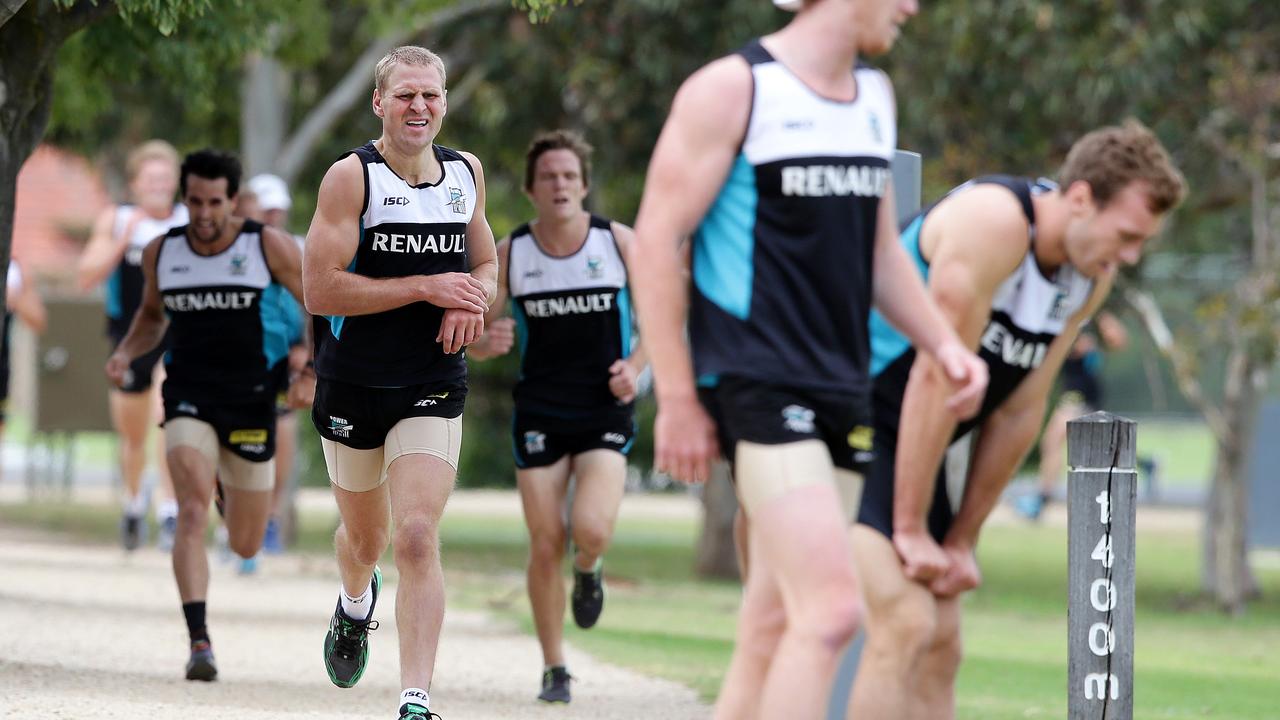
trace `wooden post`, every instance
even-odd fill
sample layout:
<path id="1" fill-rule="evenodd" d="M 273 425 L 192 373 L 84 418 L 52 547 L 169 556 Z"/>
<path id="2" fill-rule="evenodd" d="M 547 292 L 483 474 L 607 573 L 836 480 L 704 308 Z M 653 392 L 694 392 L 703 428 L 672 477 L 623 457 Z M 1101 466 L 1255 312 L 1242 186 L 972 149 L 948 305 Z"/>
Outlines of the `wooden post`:
<path id="1" fill-rule="evenodd" d="M 1069 652 L 1068 717 L 1072 720 L 1133 720 L 1133 682 L 1135 573 L 1136 425 L 1134 421 L 1099 411 L 1067 423 L 1068 482 L 1069 566 L 1068 600 Z"/>

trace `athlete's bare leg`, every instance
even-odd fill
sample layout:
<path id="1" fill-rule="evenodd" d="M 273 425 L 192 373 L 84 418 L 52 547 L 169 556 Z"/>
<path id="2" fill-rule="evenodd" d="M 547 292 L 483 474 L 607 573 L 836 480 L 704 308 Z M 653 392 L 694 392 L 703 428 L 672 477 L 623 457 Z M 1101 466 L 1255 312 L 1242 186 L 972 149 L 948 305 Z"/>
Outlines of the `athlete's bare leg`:
<path id="1" fill-rule="evenodd" d="M 140 515 L 133 506 L 142 491 L 141 482 L 146 463 L 146 440 L 153 418 L 154 393 L 159 393 L 154 386 L 151 390 L 141 393 L 128 393 L 113 389 L 109 391 L 109 406 L 112 422 L 119 439 L 119 457 L 126 507 L 134 511 L 130 514 Z M 164 443 L 159 445 L 162 457 L 164 453 Z"/>
<path id="2" fill-rule="evenodd" d="M 208 522 L 209 508 L 214 492 L 215 469 L 199 450 L 186 446 L 177 446 L 169 450 L 167 457 L 174 483 L 179 509 L 177 528 L 172 551 L 172 563 L 182 603 L 205 601 L 207 597 L 209 578 L 208 558 L 205 548 L 205 534 Z"/>
<path id="3" fill-rule="evenodd" d="M 573 457 L 572 464 L 576 482 L 571 514 L 570 526 L 575 549 L 574 565 L 577 570 L 590 571 L 604 554 L 612 539 L 621 501 L 625 491 L 626 457 L 617 451 L 601 449 L 581 453 Z"/>
<path id="4" fill-rule="evenodd" d="M 849 705 L 849 716 L 859 718 L 915 718 L 911 696 L 921 659 L 938 625 L 935 598 L 924 585 L 907 578 L 892 542 L 879 531 L 864 525 L 855 525 L 850 532 L 858 575 L 867 610 L 866 640 Z"/>
<path id="5" fill-rule="evenodd" d="M 786 626 L 786 613 L 776 580 L 771 573 L 756 572 L 746 573 L 744 569 L 745 579 L 744 596 L 738 619 L 738 630 L 733 657 L 716 702 L 714 717 L 718 720 L 745 720 L 757 717 L 759 712 L 759 690 L 762 686 Z M 735 530 L 740 527 L 745 532 L 750 524 L 739 510 L 740 522 L 735 523 Z M 740 557 L 751 554 L 746 547 L 741 547 Z"/>
<path id="6" fill-rule="evenodd" d="M 564 665 L 562 640 L 566 598 L 562 567 L 566 546 L 566 532 L 562 515 L 571 465 L 570 457 L 564 457 L 549 466 L 517 470 L 517 483 L 521 497 L 530 545 L 526 576 L 527 585 L 536 631 L 546 666 Z"/>
<path id="7" fill-rule="evenodd" d="M 399 633 L 402 688 L 429 689 L 446 605 L 439 549 L 439 522 L 454 484 L 456 472 L 449 463 L 433 455 L 413 454 L 399 457 L 389 467 L 387 485 L 389 489 L 394 530 L 394 550 L 399 579 L 396 601 L 396 619 Z"/>
<path id="8" fill-rule="evenodd" d="M 934 635 L 921 660 L 913 684 L 917 708 L 916 717 L 941 720 L 952 720 L 956 717 L 955 696 L 955 682 L 963 653 L 960 602 L 958 597 L 946 598 L 936 598 L 937 624 Z"/>

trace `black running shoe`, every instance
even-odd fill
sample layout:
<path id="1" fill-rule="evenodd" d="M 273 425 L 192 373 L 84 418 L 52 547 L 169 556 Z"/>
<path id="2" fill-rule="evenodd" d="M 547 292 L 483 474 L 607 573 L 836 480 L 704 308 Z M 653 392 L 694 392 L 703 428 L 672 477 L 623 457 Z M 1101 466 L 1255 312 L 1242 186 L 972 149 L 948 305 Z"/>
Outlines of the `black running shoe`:
<path id="1" fill-rule="evenodd" d="M 586 629 L 593 627 L 600 616 L 604 605 L 604 588 L 601 568 L 591 572 L 583 572 L 574 568 L 574 585 L 571 606 L 575 623 L 581 628 Z"/>
<path id="2" fill-rule="evenodd" d="M 186 680 L 212 681 L 216 680 L 217 670 L 210 642 L 206 640 L 192 641 L 190 658 L 186 666 Z"/>
<path id="3" fill-rule="evenodd" d="M 564 666 L 554 666 L 544 671 L 542 679 L 542 688 L 537 700 L 549 703 L 557 703 L 568 704 L 571 699 L 569 683 L 573 679 Z"/>
<path id="4" fill-rule="evenodd" d="M 430 720 L 433 718 L 441 720 L 441 716 L 432 712 L 428 709 L 413 703 L 406 703 L 400 707 L 400 713 L 399 720 Z"/>
<path id="5" fill-rule="evenodd" d="M 372 582 L 372 593 L 368 620 L 354 620 L 348 617 L 343 610 L 340 597 L 324 643 L 325 663 L 331 681 L 339 687 L 352 688 L 360 679 L 366 666 L 368 658 L 368 632 L 378 628 L 378 623 L 372 617 L 382 582 L 381 570 L 375 567 Z"/>
<path id="6" fill-rule="evenodd" d="M 145 531 L 145 523 L 142 517 L 132 516 L 127 514 L 122 517 L 121 524 L 121 538 L 124 549 L 128 551 L 133 551 L 140 547 L 143 542 Z"/>

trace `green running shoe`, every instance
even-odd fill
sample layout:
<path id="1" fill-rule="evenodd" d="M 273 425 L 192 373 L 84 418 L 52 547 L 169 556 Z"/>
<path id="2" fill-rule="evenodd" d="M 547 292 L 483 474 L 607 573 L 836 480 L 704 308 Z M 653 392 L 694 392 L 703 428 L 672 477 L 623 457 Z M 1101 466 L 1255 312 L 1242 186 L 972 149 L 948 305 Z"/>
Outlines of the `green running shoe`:
<path id="1" fill-rule="evenodd" d="M 326 669 L 332 682 L 338 687 L 349 688 L 354 686 L 362 676 L 368 660 L 368 632 L 378 628 L 378 623 L 372 617 L 382 582 L 381 570 L 375 567 L 372 579 L 372 594 L 368 619 L 355 620 L 347 616 L 343 610 L 340 597 L 324 643 Z"/>

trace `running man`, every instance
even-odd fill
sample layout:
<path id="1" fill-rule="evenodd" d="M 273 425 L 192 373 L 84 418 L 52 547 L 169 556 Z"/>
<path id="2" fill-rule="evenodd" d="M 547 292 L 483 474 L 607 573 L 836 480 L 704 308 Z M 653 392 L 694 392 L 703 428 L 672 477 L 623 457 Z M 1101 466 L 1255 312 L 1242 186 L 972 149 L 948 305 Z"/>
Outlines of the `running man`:
<path id="1" fill-rule="evenodd" d="M 561 572 L 568 531 L 563 513 L 571 474 L 576 482 L 568 523 L 574 546 L 572 608 L 574 622 L 583 629 L 594 626 L 604 606 L 603 555 L 611 539 L 626 481 L 626 459 L 635 431 L 634 408 L 638 377 L 647 360 L 634 338 L 625 257 L 635 235 L 628 226 L 587 213 L 582 204 L 590 188 L 590 146 L 575 132 L 560 130 L 536 136 L 526 154 L 524 190 L 536 209 L 536 219 L 517 228 L 498 245 L 499 277 L 497 296 L 486 319 L 491 330 L 469 355 L 476 360 L 504 353 L 511 345 L 510 330 L 500 323 L 508 296 L 520 331 L 521 373 L 514 391 L 513 445 L 517 478 L 530 540 L 527 586 L 544 663 L 539 701 L 568 704 L 571 697 L 562 641 L 566 598 Z"/>
<path id="2" fill-rule="evenodd" d="M 141 261 L 144 248 L 155 238 L 188 221 L 187 207 L 174 201 L 179 183 L 179 155 L 169 143 L 154 139 L 133 149 L 125 162 L 130 204 L 116 205 L 104 211 L 95 222 L 89 242 L 78 263 L 77 284 L 85 291 L 106 279 L 107 332 L 114 347 L 119 347 L 141 302 L 144 281 Z M 120 470 L 124 488 L 124 506 L 121 524 L 122 542 L 127 551 L 135 549 L 145 540 L 147 496 L 142 487 L 148 435 L 156 419 L 164 418 L 159 389 L 165 375 L 159 361 L 167 347 L 163 341 L 151 351 L 136 358 L 121 384 L 108 392 L 111 420 L 118 438 Z M 157 498 L 155 509 L 159 529 L 158 544 L 165 551 L 171 549 L 176 528 L 177 505 L 165 458 L 162 433 L 156 446 Z"/>
<path id="3" fill-rule="evenodd" d="M 704 482 L 720 449 L 734 464 L 736 490 L 749 519 L 750 563 L 734 656 L 716 707 L 717 718 L 780 717 L 808 720 L 824 716 L 838 655 L 858 625 L 859 604 L 839 483 L 847 497 L 856 493 L 855 463 L 865 461 L 866 437 L 853 429 L 870 424 L 867 321 L 873 302 L 920 344 L 940 357 L 959 391 L 950 406 L 962 415 L 976 411 L 987 380 L 981 361 L 963 346 L 928 296 L 897 240 L 889 163 L 896 144 L 896 105 L 888 76 L 857 59 L 889 51 L 903 23 L 918 10 L 913 0 L 816 0 L 778 3 L 798 13 L 785 28 L 697 71 L 679 90 L 651 161 L 630 261 L 641 323 L 654 365 L 658 408 L 655 435 L 657 465 L 685 482 Z M 680 269 L 678 241 L 692 234 L 693 293 L 688 322 L 693 361 L 683 333 L 689 300 Z"/>
<path id="4" fill-rule="evenodd" d="M 869 632 L 850 706 L 852 717 L 945 719 L 954 716 L 954 681 L 961 657 L 959 594 L 980 584 L 974 550 L 982 524 L 1038 433 L 1052 384 L 1083 323 L 1098 309 L 1110 289 L 1119 265 L 1137 263 L 1146 240 L 1158 232 L 1164 217 L 1184 196 L 1184 181 L 1153 134 L 1134 120 L 1121 127 L 1104 127 L 1075 143 L 1058 175 L 1060 184 L 1005 176 L 983 177 L 965 184 L 909 221 L 901 239 L 934 297 L 963 339 L 978 350 L 989 369 L 990 387 L 978 416 L 959 424 L 943 410 L 949 385 L 932 358 L 918 354 L 878 316 L 872 320 L 875 423 L 873 467 L 867 479 L 852 543 L 869 617 Z M 974 427 L 979 428 L 959 509 L 953 514 L 941 458 L 951 441 Z"/>
<path id="5" fill-rule="evenodd" d="M 497 263 L 493 235 L 485 218 L 485 188 L 482 168 L 475 156 L 434 144 L 447 111 L 444 63 L 434 52 L 408 45 L 390 52 L 376 66 L 372 108 L 383 124 L 381 137 L 345 154 L 325 174 L 305 247 L 306 309 L 330 321 L 317 324 L 317 386 L 312 418 L 321 436 L 328 472 L 343 521 L 334 536 L 342 587 L 324 647 L 329 678 L 340 687 L 353 687 L 364 671 L 382 576 L 375 564 L 392 541 L 399 578 L 396 605 L 401 671 L 400 719 L 431 719 L 428 696 L 445 603 L 437 527 L 456 477 L 467 377 L 463 348 L 479 337 L 496 290 Z"/>
<path id="6" fill-rule="evenodd" d="M 270 507 L 273 476 L 275 383 L 270 371 L 287 350 L 280 336 L 271 334 L 268 326 L 279 306 L 268 297 L 274 281 L 301 298 L 301 256 L 293 239 L 281 232 L 231 214 L 242 171 L 234 155 L 205 149 L 183 159 L 179 186 L 192 220 L 147 244 L 141 261 L 145 280 L 141 303 L 126 336 L 107 362 L 106 373 L 115 384 L 125 383 L 131 363 L 157 346 L 170 330 L 163 390 L 167 457 L 180 507 L 172 561 L 192 646 L 186 673 L 187 680 L 215 680 L 217 670 L 205 621 L 210 571 L 204 541 L 210 502 L 219 495 L 232 550 L 243 558 L 252 557 L 260 547 Z"/>

